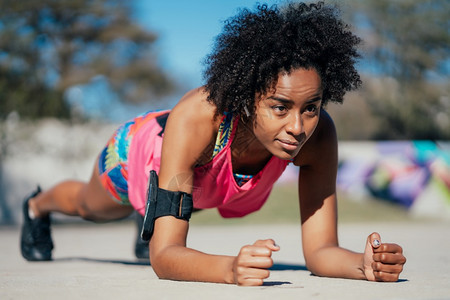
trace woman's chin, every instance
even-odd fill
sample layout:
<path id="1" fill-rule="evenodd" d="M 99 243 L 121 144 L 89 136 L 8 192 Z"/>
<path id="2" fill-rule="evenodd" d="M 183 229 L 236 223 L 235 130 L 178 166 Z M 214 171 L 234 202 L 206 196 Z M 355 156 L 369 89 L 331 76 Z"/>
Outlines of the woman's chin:
<path id="1" fill-rule="evenodd" d="M 271 153 L 275 156 L 280 159 L 285 160 L 290 160 L 294 159 L 297 155 L 299 153 L 300 149 L 296 149 L 295 151 L 278 151 L 275 153 Z"/>

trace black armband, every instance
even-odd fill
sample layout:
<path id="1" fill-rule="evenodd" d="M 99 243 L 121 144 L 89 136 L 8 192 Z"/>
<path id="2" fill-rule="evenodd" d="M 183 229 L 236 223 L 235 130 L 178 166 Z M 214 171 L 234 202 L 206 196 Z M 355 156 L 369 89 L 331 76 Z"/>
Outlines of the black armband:
<path id="1" fill-rule="evenodd" d="M 179 219 L 189 221 L 193 208 L 192 195 L 187 193 L 178 191 L 178 192 L 169 191 L 158 187 L 158 177 L 156 172 L 152 170 L 150 173 L 147 195 L 146 209 L 141 234 L 141 239 L 148 242 L 151 238 L 153 233 L 155 220 L 160 217 L 165 216 L 173 216 Z"/>

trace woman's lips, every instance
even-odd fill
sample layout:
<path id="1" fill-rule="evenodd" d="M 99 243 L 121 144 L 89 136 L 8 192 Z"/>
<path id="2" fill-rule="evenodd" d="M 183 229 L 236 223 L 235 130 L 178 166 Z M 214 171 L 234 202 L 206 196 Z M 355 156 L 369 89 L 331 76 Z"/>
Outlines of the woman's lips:
<path id="1" fill-rule="evenodd" d="M 295 141 L 285 140 L 281 139 L 277 139 L 277 140 L 284 149 L 292 151 L 298 149 L 299 145 L 299 142 Z"/>

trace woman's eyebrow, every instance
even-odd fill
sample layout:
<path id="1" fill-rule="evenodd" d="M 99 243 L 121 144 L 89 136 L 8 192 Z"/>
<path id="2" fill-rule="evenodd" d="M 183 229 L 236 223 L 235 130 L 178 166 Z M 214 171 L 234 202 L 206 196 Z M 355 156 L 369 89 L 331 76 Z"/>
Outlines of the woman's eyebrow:
<path id="1" fill-rule="evenodd" d="M 269 99 L 281 102 L 286 104 L 290 104 L 294 103 L 294 101 L 289 99 L 281 98 L 275 96 L 271 96 L 266 99 Z M 307 104 L 308 104 L 323 100 L 321 96 L 317 96 L 305 102 Z"/>
<path id="2" fill-rule="evenodd" d="M 294 102 L 294 101 L 289 99 L 281 98 L 275 96 L 271 96 L 266 99 L 269 99 L 281 102 L 287 104 L 295 103 Z"/>
<path id="3" fill-rule="evenodd" d="M 313 103 L 319 101 L 323 100 L 322 99 L 322 98 L 321 96 L 317 96 L 311 99 L 306 102 L 308 104 Z"/>

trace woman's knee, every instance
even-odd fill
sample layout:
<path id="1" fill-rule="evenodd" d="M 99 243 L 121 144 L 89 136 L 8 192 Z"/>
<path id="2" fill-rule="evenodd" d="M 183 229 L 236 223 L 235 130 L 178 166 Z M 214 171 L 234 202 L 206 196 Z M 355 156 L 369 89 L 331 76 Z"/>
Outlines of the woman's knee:
<path id="1" fill-rule="evenodd" d="M 90 221 L 100 221 L 102 220 L 101 216 L 101 212 L 95 211 L 89 208 L 89 206 L 84 203 L 80 203 L 78 207 L 77 208 L 78 215 L 85 220 Z"/>
<path id="2" fill-rule="evenodd" d="M 88 186 L 79 193 L 78 198 L 76 202 L 76 209 L 79 216 L 84 219 L 90 221 L 103 221 L 107 215 L 107 211 L 109 210 L 108 204 L 107 206 L 108 200 L 113 201 L 110 199 L 103 199 L 97 195 L 90 192 Z"/>
<path id="3" fill-rule="evenodd" d="M 90 221 L 99 222 L 112 221 L 124 218 L 129 216 L 134 210 L 132 206 L 127 206 L 118 204 L 111 199 L 107 199 L 107 204 L 101 205 L 98 202 L 97 205 L 93 206 L 85 202 L 80 203 L 77 209 L 79 216 L 86 220 Z"/>

